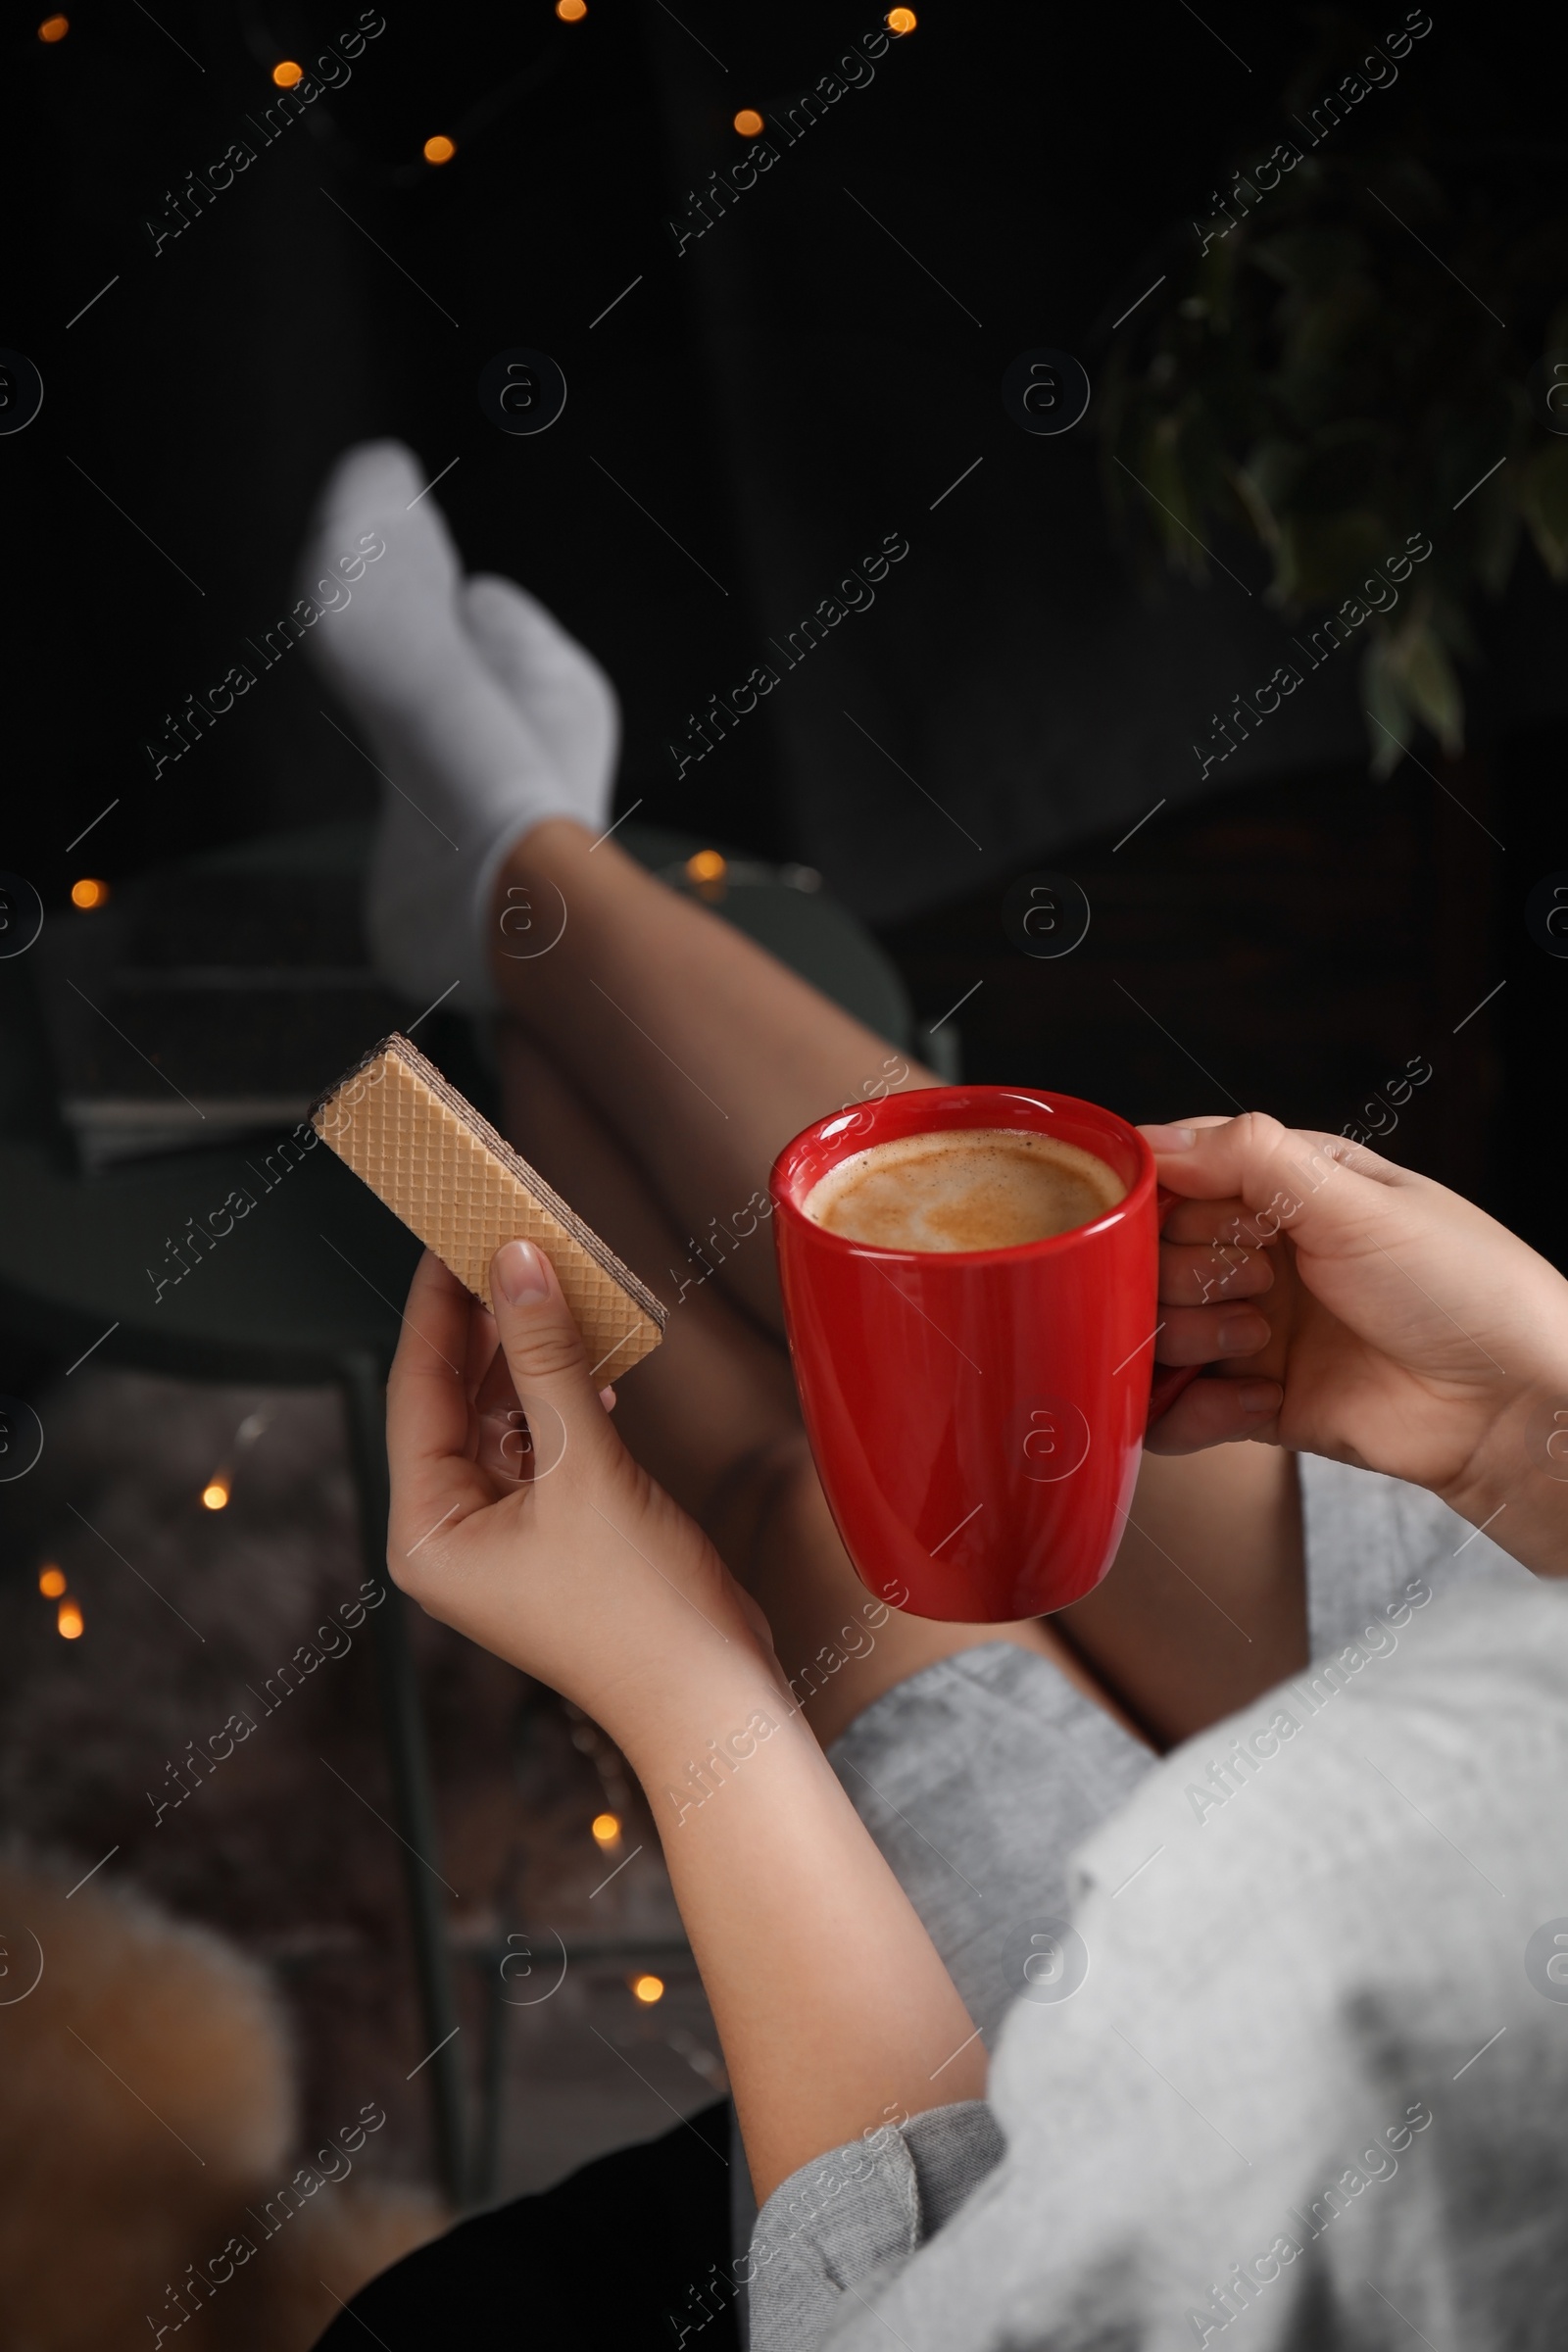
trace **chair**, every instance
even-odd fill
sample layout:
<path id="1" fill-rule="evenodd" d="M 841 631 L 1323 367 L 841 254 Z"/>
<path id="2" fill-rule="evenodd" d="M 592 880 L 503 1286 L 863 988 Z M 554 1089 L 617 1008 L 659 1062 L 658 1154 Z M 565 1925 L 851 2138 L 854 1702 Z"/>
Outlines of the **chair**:
<path id="1" fill-rule="evenodd" d="M 63 1114 L 36 953 L 0 963 L 0 1331 L 32 1344 L 48 1373 L 70 1373 L 88 1358 L 220 1383 L 337 1387 L 343 1399 L 366 1572 L 385 1595 L 373 1612 L 385 1741 L 400 1839 L 429 2089 L 434 2171 L 456 2210 L 480 2186 L 468 2165 L 453 1973 L 437 1881 L 439 1860 L 429 1766 L 403 1595 L 386 1579 L 387 1473 L 383 1388 L 419 1245 L 325 1149 L 235 1134 L 221 1143 L 135 1157 L 88 1173 Z M 894 968 L 856 924 L 826 897 L 732 858 L 715 914 L 734 922 L 896 1045 L 909 1042 L 910 1011 Z M 351 923 L 368 844 L 368 827 L 338 826 L 263 839 L 196 858 L 175 870 L 183 887 L 231 892 L 250 882 L 337 889 Z M 419 1040 L 451 1077 L 484 1104 L 487 1077 L 466 1023 L 435 1020 Z M 254 1201 L 176 1285 L 168 1245 L 194 1221 L 209 1231 L 231 1193 Z M 650 867 L 681 878 L 700 841 L 628 824 L 618 838 Z M 139 1002 L 147 1037 L 157 1017 L 159 969 L 174 990 L 181 967 L 153 964 Z M 313 1071 L 301 1089 L 297 1111 L 353 1057 L 342 1049 L 340 1061 Z M 380 1031 L 353 1031 L 360 1049 Z"/>

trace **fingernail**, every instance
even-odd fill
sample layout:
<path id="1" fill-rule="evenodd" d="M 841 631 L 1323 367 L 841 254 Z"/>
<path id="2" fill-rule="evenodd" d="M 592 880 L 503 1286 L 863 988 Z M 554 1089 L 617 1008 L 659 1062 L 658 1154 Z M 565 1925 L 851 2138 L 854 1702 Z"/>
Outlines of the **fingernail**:
<path id="1" fill-rule="evenodd" d="M 1197 1140 L 1197 1129 L 1188 1126 L 1151 1124 L 1142 1126 L 1140 1131 L 1155 1153 L 1175 1153 L 1193 1149 Z"/>
<path id="2" fill-rule="evenodd" d="M 1265 1381 L 1250 1381 L 1236 1384 L 1237 1399 L 1243 1410 L 1250 1414 L 1261 1414 L 1276 1411 L 1282 1399 L 1282 1392 L 1277 1384 Z"/>
<path id="3" fill-rule="evenodd" d="M 507 1300 L 514 1306 L 545 1296 L 548 1290 L 548 1277 L 543 1257 L 533 1244 L 518 1240 L 508 1243 L 496 1253 L 492 1274 Z"/>
<path id="4" fill-rule="evenodd" d="M 1269 1326 L 1263 1317 L 1254 1312 L 1244 1312 L 1226 1318 L 1220 1323 L 1216 1336 L 1218 1346 L 1221 1351 L 1241 1354 L 1254 1352 L 1265 1344 L 1269 1336 Z"/>

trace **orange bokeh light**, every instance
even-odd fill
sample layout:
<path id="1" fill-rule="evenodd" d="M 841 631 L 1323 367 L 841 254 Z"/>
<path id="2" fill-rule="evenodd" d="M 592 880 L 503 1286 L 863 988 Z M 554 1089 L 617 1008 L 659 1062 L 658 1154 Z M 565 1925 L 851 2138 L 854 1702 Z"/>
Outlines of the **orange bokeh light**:
<path id="1" fill-rule="evenodd" d="M 427 163 L 438 166 L 450 162 L 457 152 L 455 142 L 443 134 L 435 134 L 424 142 L 422 153 Z"/>
<path id="2" fill-rule="evenodd" d="M 215 1512 L 225 1508 L 230 1498 L 230 1487 L 224 1478 L 219 1476 L 210 1481 L 202 1492 L 201 1502 L 206 1509 Z"/>
<path id="3" fill-rule="evenodd" d="M 556 0 L 556 8 L 555 12 L 560 20 L 565 23 L 576 23 L 582 21 L 587 13 L 587 0 Z"/>
<path id="4" fill-rule="evenodd" d="M 709 849 L 694 854 L 687 861 L 686 871 L 690 879 L 698 883 L 712 882 L 722 877 L 726 869 L 726 861 L 721 853 Z"/>
<path id="5" fill-rule="evenodd" d="M 665 1987 L 662 1980 L 652 1974 L 639 1975 L 632 1983 L 631 1989 L 635 1998 L 641 2003 L 648 2005 L 655 2003 L 662 1997 Z"/>
<path id="6" fill-rule="evenodd" d="M 284 60 L 275 65 L 271 72 L 271 78 L 276 86 L 287 89 L 296 86 L 304 77 L 304 70 L 296 61 Z"/>
<path id="7" fill-rule="evenodd" d="M 54 15 L 40 23 L 37 28 L 37 37 L 43 42 L 51 45 L 64 39 L 70 30 L 70 19 L 64 15 Z"/>
<path id="8" fill-rule="evenodd" d="M 913 10 L 906 7 L 896 7 L 889 12 L 886 21 L 889 29 L 895 33 L 902 35 L 912 31 L 917 25 L 917 17 Z"/>
<path id="9" fill-rule="evenodd" d="M 591 1825 L 592 1835 L 602 1846 L 612 1845 L 619 1838 L 621 1828 L 619 1818 L 608 1810 L 596 1816 Z"/>
<path id="10" fill-rule="evenodd" d="M 38 1577 L 38 1590 L 45 1597 L 57 1598 L 66 1592 L 67 1580 L 61 1569 L 53 1563 L 41 1567 Z"/>
<path id="11" fill-rule="evenodd" d="M 743 137 L 754 138 L 760 134 L 764 126 L 762 118 L 757 110 L 745 107 L 733 117 L 733 129 Z"/>
<path id="12" fill-rule="evenodd" d="M 80 909 L 90 909 L 106 904 L 110 894 L 108 884 L 100 879 L 82 878 L 74 883 L 70 894 L 73 905 Z"/>
<path id="13" fill-rule="evenodd" d="M 73 1599 L 61 1599 L 57 1615 L 57 1628 L 61 1637 L 67 1640 L 77 1640 L 84 1630 L 84 1621 L 78 1604 Z"/>

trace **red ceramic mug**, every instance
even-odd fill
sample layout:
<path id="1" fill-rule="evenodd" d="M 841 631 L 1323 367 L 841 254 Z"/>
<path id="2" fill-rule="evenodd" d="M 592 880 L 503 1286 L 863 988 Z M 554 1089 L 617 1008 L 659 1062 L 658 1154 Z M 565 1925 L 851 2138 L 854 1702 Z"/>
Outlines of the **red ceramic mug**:
<path id="1" fill-rule="evenodd" d="M 1116 1114 L 1072 1097 L 1013 1088 L 966 1085 L 903 1093 L 818 1120 L 783 1150 L 770 1182 L 788 1338 L 811 1446 L 832 1512 L 862 1583 L 920 1617 L 964 1622 L 1004 1622 L 1054 1611 L 1082 1597 L 1102 1580 L 1117 1549 L 1147 1429 L 1193 1375 L 1153 1367 L 1160 1202 L 1149 1144 Z M 819 1178 L 854 1153 L 908 1135 L 958 1128 L 1019 1129 L 1079 1146 L 1108 1165 L 1127 1189 L 1119 1204 L 1091 1222 L 1047 1239 L 982 1251 L 918 1252 L 874 1247 L 828 1230 L 805 1215 L 804 1203 Z"/>

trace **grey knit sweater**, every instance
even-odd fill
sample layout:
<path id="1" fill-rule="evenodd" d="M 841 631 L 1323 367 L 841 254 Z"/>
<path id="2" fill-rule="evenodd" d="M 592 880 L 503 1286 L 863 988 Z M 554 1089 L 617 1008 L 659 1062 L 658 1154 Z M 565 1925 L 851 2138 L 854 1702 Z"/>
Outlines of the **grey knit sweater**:
<path id="1" fill-rule="evenodd" d="M 994 2050 L 989 2100 L 901 2118 L 801 2170 L 769 2198 L 739 2265 L 756 2352 L 1156 2352 L 1222 2342 L 1253 2352 L 1559 2352 L 1568 2342 L 1568 1593 L 1535 1581 L 1427 1495 L 1369 1474 L 1303 1462 L 1314 1666 L 1157 1764 L 1034 1657 L 999 1645 L 947 1661 L 887 1695 L 839 1743 L 834 1762 L 911 1892 Z"/>

